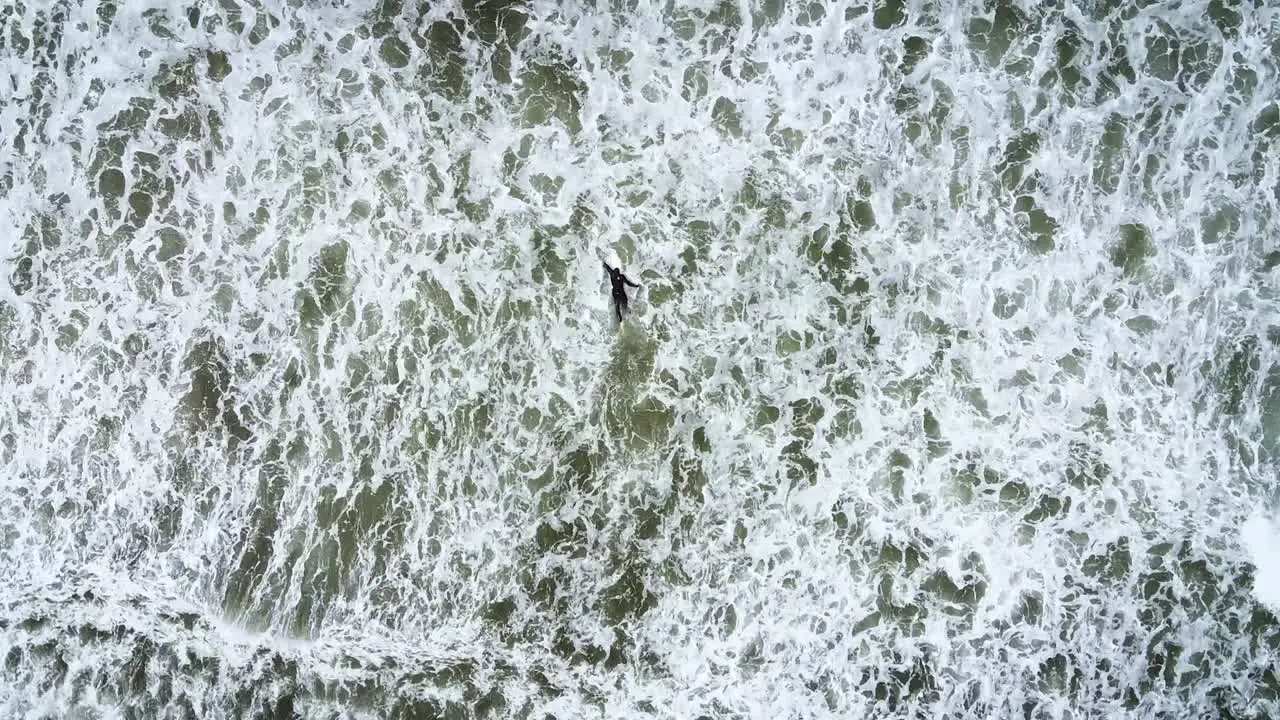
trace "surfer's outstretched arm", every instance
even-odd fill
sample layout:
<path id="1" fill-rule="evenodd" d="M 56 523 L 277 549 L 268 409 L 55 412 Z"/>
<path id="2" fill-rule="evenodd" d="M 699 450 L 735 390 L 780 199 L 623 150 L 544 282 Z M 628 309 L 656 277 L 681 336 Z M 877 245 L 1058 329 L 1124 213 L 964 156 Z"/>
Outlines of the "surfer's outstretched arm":
<path id="1" fill-rule="evenodd" d="M 635 288 L 639 288 L 640 286 L 630 280 L 624 275 L 620 276 L 625 284 Z"/>
<path id="2" fill-rule="evenodd" d="M 614 269 L 610 267 L 607 262 L 602 260 L 602 264 L 607 273 L 608 273 L 612 274 L 613 270 Z"/>

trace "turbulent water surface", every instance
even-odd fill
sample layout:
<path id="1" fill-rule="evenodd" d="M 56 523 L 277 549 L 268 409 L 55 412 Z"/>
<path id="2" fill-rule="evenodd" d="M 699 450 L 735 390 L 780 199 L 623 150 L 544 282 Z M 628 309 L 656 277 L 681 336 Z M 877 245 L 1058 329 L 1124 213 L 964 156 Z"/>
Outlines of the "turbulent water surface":
<path id="1" fill-rule="evenodd" d="M 1276 503 L 1280 457 L 1280 7 L 1270 2 L 904 1 L 338 2 L 10 0 L 0 14 L 0 717 L 281 718 L 1277 717 L 1280 707 Z M 619 328 L 600 261 L 618 262 L 640 286 Z"/>

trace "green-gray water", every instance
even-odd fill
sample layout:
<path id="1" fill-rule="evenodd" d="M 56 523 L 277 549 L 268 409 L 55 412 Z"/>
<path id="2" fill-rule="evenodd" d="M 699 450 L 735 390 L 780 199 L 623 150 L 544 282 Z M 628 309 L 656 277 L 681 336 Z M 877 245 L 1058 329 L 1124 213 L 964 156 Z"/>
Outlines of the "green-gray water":
<path id="1" fill-rule="evenodd" d="M 1265 718 L 1280 715 L 1276 491 L 1280 452 L 1280 9 L 1264 3 L 618 2 L 438 3 L 140 3 L 19 0 L 0 9 L 0 258 L 0 716 L 36 718 L 877 718 Z M 640 283 L 623 327 L 614 323 L 602 257 Z"/>

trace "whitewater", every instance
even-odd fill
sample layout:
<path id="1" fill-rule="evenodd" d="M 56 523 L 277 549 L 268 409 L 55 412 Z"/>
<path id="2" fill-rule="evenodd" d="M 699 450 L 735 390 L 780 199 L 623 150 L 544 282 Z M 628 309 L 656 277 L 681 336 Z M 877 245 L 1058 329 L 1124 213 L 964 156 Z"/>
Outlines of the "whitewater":
<path id="1" fill-rule="evenodd" d="M 0 17 L 0 718 L 1280 718 L 1280 4 L 1062 0 L 600 1 L 9 0 Z M 604 260 L 638 282 L 624 323 L 614 320 Z"/>

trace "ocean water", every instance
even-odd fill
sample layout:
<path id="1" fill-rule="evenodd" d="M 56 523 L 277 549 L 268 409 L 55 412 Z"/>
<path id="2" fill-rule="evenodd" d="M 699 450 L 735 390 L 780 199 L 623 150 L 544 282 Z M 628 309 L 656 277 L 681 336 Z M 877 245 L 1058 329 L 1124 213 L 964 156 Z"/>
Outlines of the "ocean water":
<path id="1" fill-rule="evenodd" d="M 11 0 L 0 9 L 0 718 L 1280 718 L 1280 7 L 1273 2 L 961 1 L 791 2 L 339 2 Z M 642 285 L 622 326 L 613 319 L 602 258 Z"/>

